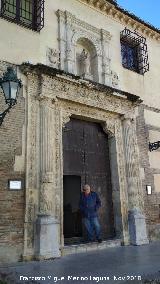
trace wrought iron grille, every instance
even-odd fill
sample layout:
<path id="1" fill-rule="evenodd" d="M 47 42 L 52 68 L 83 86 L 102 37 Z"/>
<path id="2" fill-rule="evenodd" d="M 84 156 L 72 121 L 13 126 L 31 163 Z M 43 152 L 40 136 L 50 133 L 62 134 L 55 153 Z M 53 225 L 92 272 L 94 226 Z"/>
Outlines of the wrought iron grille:
<path id="1" fill-rule="evenodd" d="M 126 28 L 120 33 L 121 46 L 122 64 L 124 67 L 137 72 L 141 74 L 143 74 L 149 70 L 148 54 L 146 40 L 143 36 L 139 34 L 135 31 L 133 32 Z"/>
<path id="2" fill-rule="evenodd" d="M 44 0 L 0 0 L 1 2 L 1 8 L 0 15 L 5 18 L 9 20 L 13 21 L 18 24 L 21 24 L 25 26 L 34 30 L 39 31 L 44 27 Z"/>

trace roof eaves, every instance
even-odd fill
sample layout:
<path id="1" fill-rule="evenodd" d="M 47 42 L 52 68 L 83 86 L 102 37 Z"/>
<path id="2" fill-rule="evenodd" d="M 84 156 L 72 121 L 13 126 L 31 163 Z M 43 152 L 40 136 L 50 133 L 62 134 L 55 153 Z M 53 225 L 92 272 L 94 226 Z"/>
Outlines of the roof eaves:
<path id="1" fill-rule="evenodd" d="M 133 13 L 123 8 L 116 3 L 115 4 L 113 3 L 111 3 L 115 5 L 115 8 L 119 11 L 128 16 L 144 25 L 149 28 L 160 34 L 160 29 L 155 27 L 155 26 L 148 22 L 147 22 L 144 20 L 137 16 Z"/>

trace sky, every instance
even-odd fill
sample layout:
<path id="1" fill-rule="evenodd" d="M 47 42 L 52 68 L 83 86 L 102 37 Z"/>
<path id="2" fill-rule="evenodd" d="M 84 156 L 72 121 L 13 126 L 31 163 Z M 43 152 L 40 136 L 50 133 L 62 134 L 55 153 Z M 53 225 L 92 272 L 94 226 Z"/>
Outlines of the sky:
<path id="1" fill-rule="evenodd" d="M 145 21 L 160 29 L 160 0 L 117 0 L 117 3 L 123 8 L 133 13 L 140 18 Z"/>

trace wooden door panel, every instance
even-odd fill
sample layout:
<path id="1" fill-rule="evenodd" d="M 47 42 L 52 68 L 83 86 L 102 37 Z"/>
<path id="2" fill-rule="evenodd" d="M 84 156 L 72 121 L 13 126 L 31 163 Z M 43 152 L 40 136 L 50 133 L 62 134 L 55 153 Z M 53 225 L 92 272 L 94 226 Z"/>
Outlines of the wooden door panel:
<path id="1" fill-rule="evenodd" d="M 102 207 L 99 212 L 100 222 L 102 226 L 103 236 L 105 238 L 111 237 L 113 235 L 114 227 L 113 209 L 112 200 L 111 173 L 110 172 L 109 150 L 108 143 L 108 136 L 104 132 L 101 126 L 97 123 L 83 121 L 76 119 L 71 119 L 69 123 L 67 123 L 64 131 L 63 132 L 63 145 L 64 175 L 70 174 L 71 175 L 77 175 L 81 176 L 82 187 L 86 183 L 91 185 L 91 186 L 99 195 L 101 199 L 102 203 Z"/>

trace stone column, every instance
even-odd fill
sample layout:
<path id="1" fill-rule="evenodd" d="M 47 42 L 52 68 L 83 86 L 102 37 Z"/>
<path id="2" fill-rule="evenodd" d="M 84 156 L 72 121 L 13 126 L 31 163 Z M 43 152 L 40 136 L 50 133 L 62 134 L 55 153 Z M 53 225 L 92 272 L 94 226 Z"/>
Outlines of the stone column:
<path id="1" fill-rule="evenodd" d="M 140 176 L 140 172 L 139 157 L 137 141 L 136 132 L 136 125 L 133 117 L 124 116 L 122 120 L 123 128 L 124 149 L 125 155 L 125 160 L 126 174 L 128 194 L 129 223 L 130 242 L 137 245 L 141 244 L 148 243 L 146 231 L 146 227 L 145 218 L 143 214 L 144 209 L 143 197 L 142 186 Z M 134 236 L 133 234 L 134 231 Z"/>
<path id="2" fill-rule="evenodd" d="M 58 32 L 59 34 L 58 39 L 59 43 L 60 57 L 60 69 L 63 70 L 65 69 L 64 63 L 65 55 L 66 46 L 65 29 L 65 20 L 64 13 L 59 10 L 58 10 L 56 14 L 57 14 L 58 20 Z"/>
<path id="3" fill-rule="evenodd" d="M 35 99 L 37 95 L 37 91 L 39 88 L 39 79 L 37 75 L 31 72 L 27 72 L 26 77 L 26 105 L 27 109 L 26 116 L 26 138 L 25 172 L 26 170 L 25 181 L 26 188 L 25 191 L 25 211 L 24 234 L 24 247 L 23 260 L 31 260 L 34 254 L 34 227 L 35 219 L 37 215 L 38 211 L 39 177 L 39 138 L 38 140 L 39 134 L 39 128 L 36 127 L 39 125 L 39 101 Z"/>
<path id="4" fill-rule="evenodd" d="M 128 200 L 127 183 L 126 176 L 125 163 L 125 159 L 123 143 L 123 133 L 122 124 L 120 120 L 121 119 L 117 119 L 115 123 L 115 147 L 113 143 L 112 147 L 114 147 L 114 151 L 116 151 L 116 155 L 118 176 L 118 181 L 119 185 L 118 186 L 119 190 L 120 202 L 121 219 L 122 225 L 122 232 L 123 244 L 128 245 L 129 243 L 129 237 L 128 218 Z M 112 184 L 115 184 L 115 178 L 113 175 L 112 180 L 114 177 L 114 183 Z M 113 192 L 113 196 L 114 198 L 114 194 Z M 111 161 L 112 163 L 112 158 Z"/>
<path id="5" fill-rule="evenodd" d="M 110 55 L 110 46 L 109 48 L 110 43 L 111 35 L 102 29 L 101 32 L 102 51 L 102 83 L 106 85 L 111 85 L 111 73 L 110 66 L 111 62 Z"/>
<path id="6" fill-rule="evenodd" d="M 70 73 L 74 73 L 75 69 L 74 71 L 74 46 L 72 44 L 73 31 L 72 30 L 72 15 L 70 13 L 66 12 L 66 46 L 65 63 L 65 71 L 69 72 Z"/>
<path id="7" fill-rule="evenodd" d="M 136 137 L 136 132 L 134 118 L 125 116 L 122 118 L 123 130 L 124 149 L 125 155 L 125 160 L 126 172 L 128 191 L 128 202 L 129 210 L 134 209 L 132 208 L 137 207 L 140 208 L 143 212 L 143 202 L 142 189 L 140 175 L 139 157 L 138 152 L 138 147 Z"/>
<path id="8" fill-rule="evenodd" d="M 59 226 L 58 222 L 54 219 L 54 178 L 53 174 L 54 168 L 53 169 L 54 163 L 54 109 L 48 106 L 46 101 L 42 101 L 40 107 L 40 177 L 41 181 L 39 200 L 39 210 L 40 214 L 38 214 L 38 218 L 36 224 L 36 230 L 35 234 L 36 240 L 35 248 L 36 252 L 36 257 L 40 259 L 44 258 L 53 257 L 59 257 L 59 245 L 58 241 L 59 237 Z M 45 240 L 47 240 L 47 247 L 45 244 Z"/>
<path id="9" fill-rule="evenodd" d="M 125 161 L 123 145 L 123 133 L 121 120 L 116 115 L 115 117 L 111 116 L 103 125 L 103 129 L 108 135 L 110 159 L 111 172 L 112 188 L 113 207 L 114 211 L 114 219 L 116 234 L 117 237 L 122 239 L 122 244 L 129 245 L 129 239 L 128 216 L 128 201 L 127 184 L 126 180 Z"/>
<path id="10" fill-rule="evenodd" d="M 45 105 L 45 103 L 42 103 L 40 107 L 40 171 L 41 179 L 40 200 L 40 213 L 47 214 L 53 214 L 54 210 L 53 199 L 53 190 L 54 186 L 53 181 L 54 183 L 53 176 L 53 166 L 54 160 L 53 162 L 54 140 L 54 110 L 51 108 Z"/>

